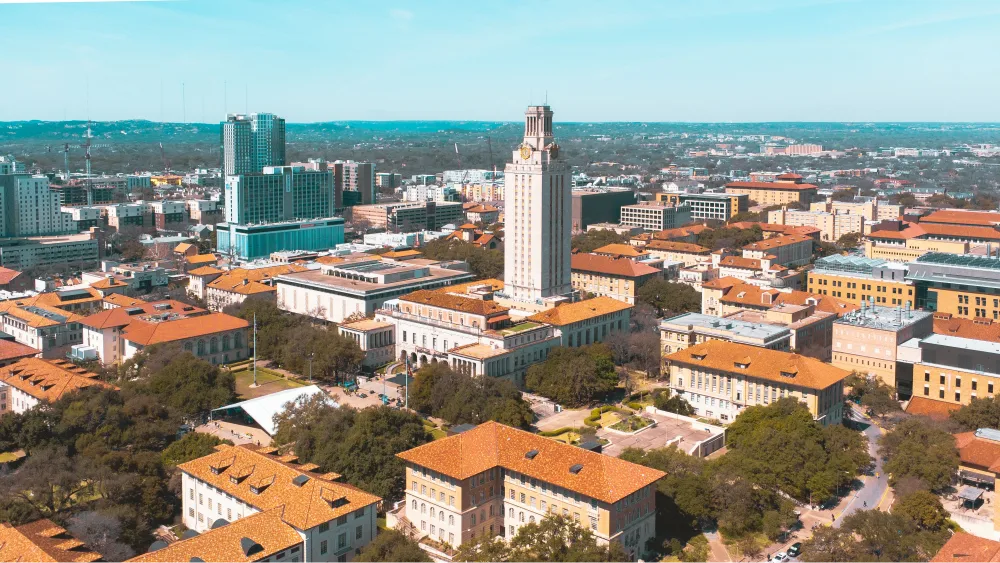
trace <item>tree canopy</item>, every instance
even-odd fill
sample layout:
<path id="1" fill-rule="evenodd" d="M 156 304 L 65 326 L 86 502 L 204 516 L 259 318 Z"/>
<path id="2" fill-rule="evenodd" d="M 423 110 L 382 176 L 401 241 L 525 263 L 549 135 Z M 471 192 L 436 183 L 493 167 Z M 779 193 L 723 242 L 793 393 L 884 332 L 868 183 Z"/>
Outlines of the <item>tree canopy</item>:
<path id="1" fill-rule="evenodd" d="M 759 225 L 754 225 L 749 228 L 725 227 L 704 230 L 698 235 L 697 244 L 715 250 L 719 250 L 725 248 L 733 249 L 740 248 L 749 244 L 763 240 L 763 232 Z"/>
<path id="2" fill-rule="evenodd" d="M 626 561 L 632 560 L 619 541 L 605 545 L 599 545 L 596 538 L 590 530 L 582 527 L 569 517 L 552 513 L 537 523 L 532 522 L 521 526 L 514 537 L 507 541 L 497 536 L 481 535 L 474 541 L 464 543 L 459 548 L 456 559 L 461 561 L 534 562 L 581 562 Z M 641 554 L 643 550 L 640 545 L 637 550 Z"/>
<path id="3" fill-rule="evenodd" d="M 903 478 L 912 477 L 920 480 L 931 491 L 940 492 L 950 485 L 952 477 L 958 469 L 959 457 L 954 438 L 949 432 L 939 427 L 931 421 L 922 417 L 912 417 L 902 421 L 880 439 L 881 451 L 887 460 L 883 468 L 890 474 L 890 484 L 894 485 Z"/>
<path id="4" fill-rule="evenodd" d="M 815 530 L 813 537 L 803 543 L 801 558 L 805 561 L 841 562 L 856 561 L 862 562 L 875 561 L 928 561 L 947 540 L 948 534 L 943 521 L 934 528 L 922 527 L 906 510 L 900 511 L 897 506 L 891 513 L 874 510 L 866 510 L 855 512 L 844 518 L 841 527 L 821 526 Z"/>
<path id="5" fill-rule="evenodd" d="M 362 548 L 359 554 L 353 560 L 357 562 L 369 562 L 373 563 L 384 562 L 431 562 L 427 554 L 417 543 L 396 530 L 387 530 L 380 530 L 372 542 Z"/>
<path id="6" fill-rule="evenodd" d="M 659 278 L 655 278 L 648 281 L 639 288 L 636 295 L 637 299 L 654 307 L 661 316 L 672 316 L 687 312 L 701 312 L 701 294 L 691 286 L 686 284 L 670 282 Z"/>
<path id="7" fill-rule="evenodd" d="M 494 250 L 483 248 L 462 240 L 440 238 L 426 243 L 421 249 L 427 258 L 437 260 L 462 260 L 468 262 L 471 271 L 480 279 L 497 278 L 502 278 L 504 271 L 504 255 L 502 250 Z"/>
<path id="8" fill-rule="evenodd" d="M 1000 428 L 1000 401 L 995 397 L 984 397 L 980 398 L 974 397 L 970 402 L 951 414 L 950 419 L 966 430 L 973 431 L 979 428 Z"/>
<path id="9" fill-rule="evenodd" d="M 576 251 L 583 253 L 588 253 L 592 252 L 598 248 L 611 244 L 628 244 L 628 238 L 611 230 L 600 229 L 584 232 L 573 236 L 571 242 L 571 248 Z"/>
<path id="10" fill-rule="evenodd" d="M 544 362 L 530 366 L 525 381 L 526 388 L 565 406 L 576 407 L 586 405 L 603 397 L 616 388 L 619 378 L 615 368 L 612 354 L 608 347 L 603 344 L 596 344 L 577 348 L 559 347 L 551 349 L 548 357 Z"/>
<path id="11" fill-rule="evenodd" d="M 430 438 L 423 426 L 422 418 L 414 414 L 384 406 L 357 410 L 347 406 L 335 407 L 322 394 L 303 398 L 275 417 L 277 431 L 272 439 L 276 447 L 293 449 L 300 459 L 315 463 L 326 470 L 340 473 L 347 483 L 382 497 L 390 503 L 402 497 L 405 483 L 405 465 L 396 454 L 427 442 Z"/>
<path id="12" fill-rule="evenodd" d="M 417 371 L 410 389 L 410 407 L 419 412 L 441 418 L 454 425 L 467 423 L 476 424 L 491 420 L 510 426 L 527 429 L 533 421 L 533 414 L 529 405 L 510 381 L 489 377 L 476 377 L 456 372 L 444 363 L 431 363 Z"/>

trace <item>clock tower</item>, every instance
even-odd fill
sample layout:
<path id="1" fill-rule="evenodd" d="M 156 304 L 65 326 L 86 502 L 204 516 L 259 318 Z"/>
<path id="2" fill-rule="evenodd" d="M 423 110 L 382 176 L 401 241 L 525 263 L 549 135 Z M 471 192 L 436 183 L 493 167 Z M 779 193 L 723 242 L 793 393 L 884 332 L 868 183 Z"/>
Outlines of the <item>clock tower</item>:
<path id="1" fill-rule="evenodd" d="M 510 299 L 543 308 L 570 299 L 572 294 L 570 257 L 571 243 L 571 179 L 569 166 L 560 159 L 559 148 L 552 136 L 552 111 L 548 105 L 528 107 L 525 113 L 525 125 L 523 143 L 513 152 L 512 161 L 505 167 L 505 216 L 504 235 L 505 259 L 504 294 Z"/>

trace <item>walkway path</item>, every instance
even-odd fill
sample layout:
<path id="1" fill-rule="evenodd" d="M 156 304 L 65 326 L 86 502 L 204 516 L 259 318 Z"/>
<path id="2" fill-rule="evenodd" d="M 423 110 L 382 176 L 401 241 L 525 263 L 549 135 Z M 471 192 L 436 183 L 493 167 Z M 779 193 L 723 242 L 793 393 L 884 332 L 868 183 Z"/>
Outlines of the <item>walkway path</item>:
<path id="1" fill-rule="evenodd" d="M 885 498 L 889 492 L 888 478 L 883 468 L 883 462 L 878 445 L 878 439 L 883 435 L 884 431 L 865 415 L 852 407 L 850 418 L 858 422 L 870 424 L 868 428 L 863 432 L 869 443 L 869 453 L 874 459 L 874 474 L 862 476 L 863 487 L 859 490 L 842 510 L 836 514 L 836 519 L 832 525 L 839 527 L 843 518 L 857 511 L 879 507 L 885 510 L 889 506 L 883 506 Z"/>

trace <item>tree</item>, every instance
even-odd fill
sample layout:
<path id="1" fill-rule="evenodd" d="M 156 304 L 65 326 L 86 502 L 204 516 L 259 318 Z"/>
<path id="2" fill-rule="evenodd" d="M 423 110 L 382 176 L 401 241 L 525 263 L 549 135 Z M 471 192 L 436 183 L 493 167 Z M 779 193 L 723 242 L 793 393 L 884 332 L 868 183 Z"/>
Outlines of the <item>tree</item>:
<path id="1" fill-rule="evenodd" d="M 921 417 L 913 417 L 902 421 L 880 439 L 881 450 L 887 461 L 884 466 L 884 470 L 891 475 L 890 485 L 905 477 L 914 477 L 923 481 L 932 491 L 939 492 L 950 485 L 952 477 L 958 468 L 959 457 L 954 438 L 950 433 L 937 427 L 930 421 Z"/>
<path id="2" fill-rule="evenodd" d="M 273 444 L 279 447 L 292 449 L 302 459 L 315 463 L 326 470 L 340 473 L 348 483 L 380 496 L 390 503 L 402 497 L 405 477 L 405 465 L 395 454 L 411 449 L 429 441 L 430 437 L 424 429 L 422 419 L 415 414 L 387 407 L 368 408 L 359 411 L 349 407 L 334 407 L 325 395 L 314 395 L 300 400 L 275 417 L 276 429 Z"/>
<path id="3" fill-rule="evenodd" d="M 1000 401 L 995 397 L 984 397 L 982 398 L 972 398 L 970 402 L 951 414 L 950 418 L 967 430 L 973 431 L 979 428 L 1000 428 Z"/>
<path id="4" fill-rule="evenodd" d="M 916 523 L 919 528 L 930 531 L 940 531 L 945 528 L 949 514 L 944 508 L 938 496 L 928 491 L 916 491 L 899 498 L 893 507 L 893 512 L 907 517 Z"/>
<path id="5" fill-rule="evenodd" d="M 353 561 L 374 563 L 391 561 L 396 562 L 430 562 L 431 560 L 426 553 L 417 543 L 396 530 L 380 530 L 373 541 L 361 549 L 360 553 L 355 557 Z"/>
<path id="6" fill-rule="evenodd" d="M 235 380 L 231 373 L 221 371 L 218 367 L 196 357 L 188 351 L 178 356 L 150 377 L 147 383 L 150 393 L 185 415 L 192 417 L 232 402 L 235 398 Z"/>
<path id="7" fill-rule="evenodd" d="M 693 416 L 694 410 L 688 402 L 678 395 L 674 395 L 669 388 L 660 388 L 654 390 L 652 395 L 655 408 L 660 410 L 677 414 L 684 416 Z"/>
<path id="8" fill-rule="evenodd" d="M 590 530 L 582 527 L 568 516 L 558 515 L 553 513 L 537 523 L 531 522 L 520 527 L 516 535 L 507 544 L 500 538 L 487 536 L 476 542 L 469 542 L 460 546 L 456 559 L 463 561 L 517 561 L 564 562 L 587 561 L 633 561 L 620 542 L 612 542 L 607 545 L 599 545 L 596 538 Z M 643 550 L 643 546 L 630 546 L 640 555 Z"/>
<path id="9" fill-rule="evenodd" d="M 603 343 L 576 348 L 557 347 L 551 350 L 544 363 L 532 365 L 528 370 L 525 382 L 527 388 L 561 404 L 573 407 L 589 404 L 615 389 L 619 380 L 610 351 Z"/>
<path id="10" fill-rule="evenodd" d="M 181 439 L 174 442 L 163 451 L 162 456 L 163 464 L 169 468 L 213 453 L 217 445 L 224 444 L 232 445 L 231 441 L 221 439 L 213 435 L 199 432 L 191 432 L 184 435 Z"/>
<path id="11" fill-rule="evenodd" d="M 2 493 L 4 497 L 16 499 L 31 506 L 39 518 L 51 518 L 75 507 L 86 493 L 92 489 L 91 477 L 95 474 L 92 464 L 69 455 L 65 448 L 50 447 L 33 452 L 19 469 L 2 479 Z"/>
<path id="12" fill-rule="evenodd" d="M 419 369 L 410 388 L 410 406 L 419 412 L 441 418 L 454 425 L 466 423 L 477 424 L 491 420 L 510 426 L 527 429 L 533 421 L 533 414 L 529 405 L 511 381 L 488 377 L 478 377 L 456 372 L 444 363 L 432 363 Z"/>
<path id="13" fill-rule="evenodd" d="M 719 250 L 725 248 L 740 248 L 749 244 L 763 240 L 763 232 L 759 225 L 753 225 L 748 228 L 729 227 L 725 227 L 703 231 L 698 235 L 697 244 L 715 250 Z"/>
<path id="14" fill-rule="evenodd" d="M 70 535 L 86 544 L 86 546 L 101 554 L 105 561 L 124 561 L 134 556 L 136 551 L 121 541 L 123 527 L 121 521 L 117 518 L 97 511 L 84 511 L 70 518 L 67 529 Z"/>
<path id="15" fill-rule="evenodd" d="M 669 282 L 660 278 L 654 278 L 642 285 L 638 290 L 636 296 L 638 300 L 654 307 L 661 316 L 673 316 L 686 312 L 701 312 L 701 294 L 691 286 L 679 283 Z"/>
<path id="16" fill-rule="evenodd" d="M 846 249 L 853 249 L 859 246 L 862 234 L 857 232 L 843 234 L 837 241 L 837 246 Z"/>
<path id="17" fill-rule="evenodd" d="M 571 248 L 575 251 L 582 253 L 590 253 L 599 248 L 611 244 L 628 244 L 628 238 L 614 231 L 602 229 L 583 232 L 571 238 Z"/>
<path id="18" fill-rule="evenodd" d="M 883 419 L 889 414 L 901 411 L 899 404 L 895 399 L 895 389 L 883 382 L 878 378 L 869 376 L 853 371 L 844 382 L 849 388 L 849 399 L 860 402 L 865 407 L 870 415 Z"/>
<path id="19" fill-rule="evenodd" d="M 462 260 L 468 262 L 471 270 L 479 279 L 502 278 L 504 270 L 504 261 L 503 251 L 486 249 L 460 239 L 448 238 L 440 238 L 427 243 L 421 248 L 426 258 L 437 260 Z"/>

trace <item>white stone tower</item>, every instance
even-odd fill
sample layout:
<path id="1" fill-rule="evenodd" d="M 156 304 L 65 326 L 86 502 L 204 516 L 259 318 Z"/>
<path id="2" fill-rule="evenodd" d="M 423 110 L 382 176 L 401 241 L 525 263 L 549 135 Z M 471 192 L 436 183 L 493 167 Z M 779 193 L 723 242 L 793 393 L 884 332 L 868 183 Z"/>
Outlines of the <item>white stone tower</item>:
<path id="1" fill-rule="evenodd" d="M 571 179 L 569 167 L 559 159 L 559 147 L 554 142 L 552 132 L 552 112 L 549 106 L 528 106 L 526 111 L 524 140 L 505 169 L 505 259 L 504 294 L 512 300 L 542 305 L 566 299 L 572 294 L 570 257 L 571 245 Z"/>

